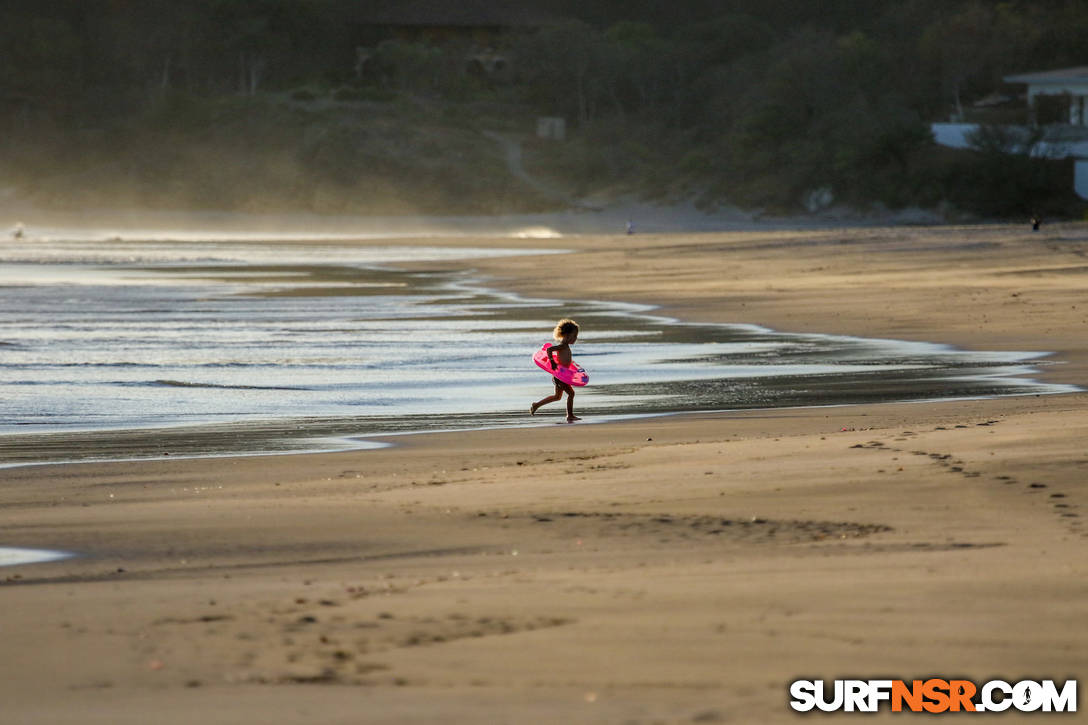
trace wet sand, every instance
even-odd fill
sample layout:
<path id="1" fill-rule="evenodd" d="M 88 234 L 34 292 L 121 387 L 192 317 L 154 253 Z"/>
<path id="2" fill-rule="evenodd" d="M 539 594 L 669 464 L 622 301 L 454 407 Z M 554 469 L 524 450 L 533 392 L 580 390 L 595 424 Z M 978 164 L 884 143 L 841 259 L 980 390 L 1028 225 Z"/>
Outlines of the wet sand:
<path id="1" fill-rule="evenodd" d="M 788 683 L 797 678 L 956 676 L 978 681 L 1082 677 L 1088 669 L 1088 532 L 1083 523 L 1088 492 L 1088 395 L 1075 395 L 681 416 L 620 423 L 409 436 L 386 449 L 314 455 L 32 467 L 0 470 L 0 545 L 81 551 L 79 559 L 0 569 L 0 598 L 5 616 L 0 678 L 5 722 L 594 722 L 786 722 L 798 717 L 788 709 Z M 778 329 L 924 340 L 982 349 L 1053 350 L 1046 378 L 1088 387 L 1087 227 L 1054 225 L 1034 234 L 1026 227 L 900 228 L 623 237 L 591 236 L 555 240 L 570 256 L 475 261 L 501 287 L 526 294 L 652 303 L 682 320 L 757 323 Z"/>

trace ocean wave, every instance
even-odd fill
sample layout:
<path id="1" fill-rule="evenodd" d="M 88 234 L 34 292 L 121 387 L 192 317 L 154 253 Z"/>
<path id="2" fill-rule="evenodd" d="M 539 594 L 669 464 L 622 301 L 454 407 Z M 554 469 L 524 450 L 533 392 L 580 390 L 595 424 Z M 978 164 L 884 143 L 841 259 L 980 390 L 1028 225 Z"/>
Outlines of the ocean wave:
<path id="1" fill-rule="evenodd" d="M 234 385 L 183 381 L 164 379 L 160 379 L 144 383 L 134 383 L 137 385 L 148 385 L 160 387 L 201 388 L 243 390 L 285 390 L 300 391 L 309 390 L 305 387 L 278 386 Z"/>

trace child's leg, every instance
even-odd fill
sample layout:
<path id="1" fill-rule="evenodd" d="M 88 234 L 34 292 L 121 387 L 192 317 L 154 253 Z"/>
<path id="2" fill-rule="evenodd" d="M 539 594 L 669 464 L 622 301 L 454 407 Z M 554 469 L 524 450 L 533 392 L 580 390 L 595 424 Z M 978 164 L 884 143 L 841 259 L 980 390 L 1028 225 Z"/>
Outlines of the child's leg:
<path id="1" fill-rule="evenodd" d="M 573 422 L 581 419 L 573 414 L 573 409 L 575 391 L 570 385 L 564 384 L 563 383 L 564 391 L 567 395 L 567 422 Z"/>
<path id="2" fill-rule="evenodd" d="M 558 401 L 562 397 L 559 393 L 542 399 L 531 404 L 530 411 L 531 415 L 535 415 L 535 412 L 542 406 L 552 402 Z"/>
<path id="3" fill-rule="evenodd" d="M 549 403 L 559 401 L 562 397 L 562 390 L 560 386 L 564 384 L 557 380 L 555 380 L 555 393 L 538 401 L 531 404 L 530 411 L 531 415 L 535 415 L 535 413 L 540 407 Z"/>

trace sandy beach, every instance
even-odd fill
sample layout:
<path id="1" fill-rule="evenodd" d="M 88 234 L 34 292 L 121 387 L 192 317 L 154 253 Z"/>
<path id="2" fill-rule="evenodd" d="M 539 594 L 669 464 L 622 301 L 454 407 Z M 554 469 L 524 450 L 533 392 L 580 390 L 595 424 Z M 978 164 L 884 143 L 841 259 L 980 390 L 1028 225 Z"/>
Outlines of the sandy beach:
<path id="1" fill-rule="evenodd" d="M 81 557 L 1 569 L 0 720 L 5 723 L 236 723 L 240 722 L 403 723 L 779 723 L 803 717 L 789 709 L 789 684 L 796 679 L 956 677 L 977 682 L 1083 678 L 1088 672 L 1088 414 L 1088 394 L 685 415 L 616 423 L 391 437 L 389 448 L 325 454 L 36 466 L 0 470 L 0 545 L 77 551 Z M 936 342 L 972 349 L 1049 351 L 1039 377 L 1088 388 L 1088 225 L 905 227 L 566 237 L 547 241 L 571 254 L 473 260 L 494 287 L 528 295 L 644 303 L 684 321 L 752 323 L 776 329 Z M 414 243 L 539 248 L 542 241 L 466 237 Z"/>

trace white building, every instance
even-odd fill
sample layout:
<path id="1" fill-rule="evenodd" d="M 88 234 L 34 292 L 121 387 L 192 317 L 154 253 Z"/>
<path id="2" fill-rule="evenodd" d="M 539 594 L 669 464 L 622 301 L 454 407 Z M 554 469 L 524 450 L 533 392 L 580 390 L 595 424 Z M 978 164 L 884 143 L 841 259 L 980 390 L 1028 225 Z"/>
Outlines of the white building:
<path id="1" fill-rule="evenodd" d="M 1074 189 L 1081 198 L 1088 199 L 1088 66 L 1071 68 L 1004 76 L 1005 83 L 1027 85 L 1027 99 L 1032 125 L 1038 121 L 1037 102 L 1040 96 L 1052 96 L 1064 104 L 1068 100 L 1068 125 L 1047 126 L 1046 138 L 1031 149 L 1033 156 L 1074 159 Z M 941 145 L 961 149 L 970 148 L 970 135 L 979 128 L 977 123 L 931 123 L 936 143 Z M 1017 128 L 1026 136 L 1029 128 L 1022 126 Z"/>
<path id="2" fill-rule="evenodd" d="M 1028 105 L 1034 119 L 1037 100 L 1040 96 L 1057 96 L 1068 101 L 1068 125 L 1075 127 L 1088 127 L 1088 65 L 1071 68 L 1006 76 L 1004 82 L 1014 84 L 1026 84 Z M 1088 143 L 1082 142 L 1069 144 L 1065 155 L 1075 157 L 1074 187 L 1077 194 L 1082 198 L 1088 198 Z"/>
<path id="3" fill-rule="evenodd" d="M 1003 80 L 1009 84 L 1027 84 L 1027 99 L 1029 107 L 1034 109 L 1038 96 L 1068 96 L 1069 104 L 1068 123 L 1073 126 L 1088 126 L 1088 66 L 1006 76 Z"/>

